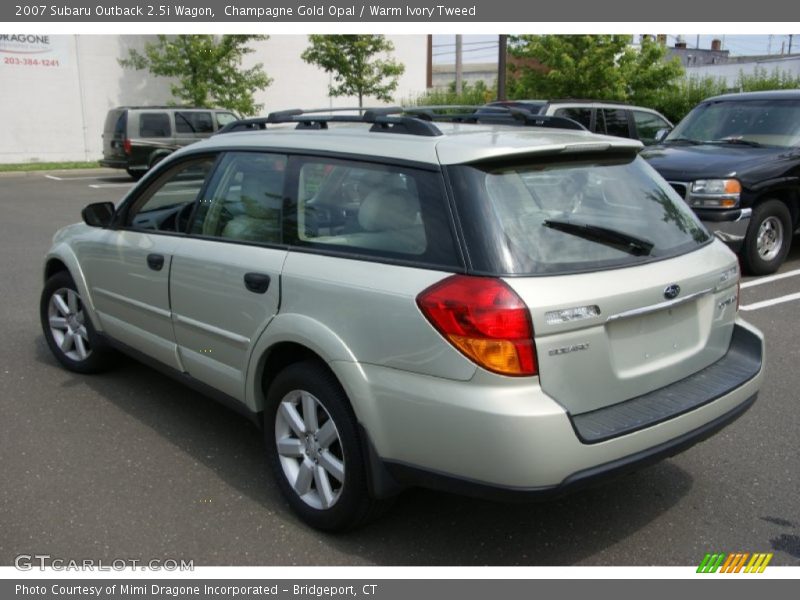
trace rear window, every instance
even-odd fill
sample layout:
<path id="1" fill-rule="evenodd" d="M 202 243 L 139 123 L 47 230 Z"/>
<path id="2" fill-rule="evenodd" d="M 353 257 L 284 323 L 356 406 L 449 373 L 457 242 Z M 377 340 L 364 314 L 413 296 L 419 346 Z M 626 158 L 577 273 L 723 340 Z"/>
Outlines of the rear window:
<path id="1" fill-rule="evenodd" d="M 124 135 L 127 119 L 127 112 L 122 110 L 110 110 L 107 115 L 104 126 L 104 132 L 108 133 L 112 133 L 116 135 Z"/>
<path id="2" fill-rule="evenodd" d="M 710 241 L 711 237 L 692 212 L 670 187 L 642 159 L 628 156 L 612 158 L 606 155 L 572 162 L 530 160 L 511 164 L 464 165 L 448 168 L 473 269 L 477 272 L 512 275 L 565 274 L 638 264 L 686 253 Z"/>

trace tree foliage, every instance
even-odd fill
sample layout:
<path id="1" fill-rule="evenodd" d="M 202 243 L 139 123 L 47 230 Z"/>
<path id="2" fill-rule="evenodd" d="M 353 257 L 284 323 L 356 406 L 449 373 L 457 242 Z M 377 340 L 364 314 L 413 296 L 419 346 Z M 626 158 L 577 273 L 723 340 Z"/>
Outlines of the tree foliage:
<path id="1" fill-rule="evenodd" d="M 300 55 L 305 62 L 316 65 L 328 73 L 332 74 L 334 83 L 328 86 L 330 97 L 347 96 L 357 96 L 359 107 L 363 106 L 363 98 L 368 95 L 387 102 L 392 100 L 391 94 L 397 89 L 399 76 L 405 72 L 405 66 L 395 61 L 389 54 L 394 50 L 393 44 L 382 35 L 309 35 L 310 46 Z"/>
<path id="2" fill-rule="evenodd" d="M 644 39 L 639 49 L 630 46 L 630 35 L 524 35 L 511 38 L 509 52 L 516 59 L 509 88 L 510 96 L 516 98 L 540 98 L 547 99 L 572 97 L 622 101 L 646 104 L 654 91 L 672 87 L 684 71 L 677 59 L 667 62 L 663 60 L 666 48 L 649 39 Z M 533 58 L 541 64 L 541 68 L 531 63 Z"/>
<path id="3" fill-rule="evenodd" d="M 254 50 L 248 46 L 253 41 L 266 40 L 267 36 L 253 35 L 181 35 L 173 36 L 159 35 L 157 42 L 145 44 L 143 53 L 131 48 L 127 58 L 118 60 L 121 66 L 138 70 L 147 69 L 152 75 L 175 78 L 169 90 L 178 103 L 201 107 L 218 107 L 230 109 L 243 116 L 256 114 L 264 106 L 254 102 L 254 91 L 267 88 L 271 82 L 260 63 L 246 69 L 242 68 L 242 58 Z"/>
<path id="4" fill-rule="evenodd" d="M 457 105 L 462 106 L 481 105 L 496 100 L 496 86 L 489 87 L 482 79 L 473 83 L 463 82 L 461 95 L 457 94 L 455 90 L 455 82 L 451 82 L 447 88 L 432 88 L 421 94 L 403 101 L 402 105 L 429 106 Z"/>

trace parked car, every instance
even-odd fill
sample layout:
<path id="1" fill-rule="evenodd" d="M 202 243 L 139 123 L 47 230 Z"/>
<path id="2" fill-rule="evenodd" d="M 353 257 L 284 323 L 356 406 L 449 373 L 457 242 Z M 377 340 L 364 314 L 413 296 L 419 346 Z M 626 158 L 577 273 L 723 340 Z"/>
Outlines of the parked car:
<path id="1" fill-rule="evenodd" d="M 670 456 L 709 436 L 740 416 L 755 401 L 763 375 L 763 336 L 738 316 L 738 264 L 733 253 L 706 230 L 692 212 L 639 156 L 640 142 L 565 129 L 453 124 L 385 110 L 353 115 L 289 112 L 262 119 L 266 129 L 220 134 L 171 154 L 117 204 L 99 203 L 85 207 L 82 222 L 59 230 L 46 257 L 40 311 L 46 343 L 63 367 L 84 374 L 107 368 L 115 348 L 156 366 L 248 415 L 263 428 L 270 466 L 291 507 L 307 522 L 321 529 L 344 529 L 362 523 L 405 487 L 420 486 L 501 499 L 550 497 Z"/>
<path id="2" fill-rule="evenodd" d="M 160 106 L 132 106 L 112 108 L 107 114 L 103 134 L 103 158 L 99 161 L 102 166 L 126 170 L 131 177 L 137 179 L 168 155 L 179 148 L 210 136 L 229 123 L 238 120 L 237 116 L 228 110 L 216 109 Z"/>
<path id="3" fill-rule="evenodd" d="M 697 213 L 705 225 L 739 253 L 744 267 L 754 275 L 774 273 L 784 261 L 790 248 L 793 233 L 800 223 L 800 90 L 729 94 L 707 99 L 694 108 L 659 145 L 647 149 L 642 155 L 660 173 Z"/>
<path id="4" fill-rule="evenodd" d="M 527 100 L 497 101 L 486 104 L 487 107 L 504 107 L 525 109 L 535 114 L 568 118 L 581 124 L 594 133 L 637 139 L 646 145 L 655 144 L 658 131 L 672 128 L 672 123 L 665 117 L 653 109 L 616 102 L 573 99 L 559 99 L 557 100 Z"/>

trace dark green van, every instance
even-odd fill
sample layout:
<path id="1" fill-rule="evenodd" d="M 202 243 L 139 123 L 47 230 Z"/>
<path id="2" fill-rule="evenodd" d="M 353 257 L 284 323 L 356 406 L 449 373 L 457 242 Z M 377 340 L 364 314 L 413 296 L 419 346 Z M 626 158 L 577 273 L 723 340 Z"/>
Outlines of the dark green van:
<path id="1" fill-rule="evenodd" d="M 131 107 L 116 107 L 108 111 L 105 122 L 103 136 L 103 157 L 99 163 L 106 167 L 124 169 L 136 180 L 174 150 L 210 136 L 230 122 L 237 120 L 237 116 L 228 110 L 220 109 L 157 106 L 145 107 Z"/>

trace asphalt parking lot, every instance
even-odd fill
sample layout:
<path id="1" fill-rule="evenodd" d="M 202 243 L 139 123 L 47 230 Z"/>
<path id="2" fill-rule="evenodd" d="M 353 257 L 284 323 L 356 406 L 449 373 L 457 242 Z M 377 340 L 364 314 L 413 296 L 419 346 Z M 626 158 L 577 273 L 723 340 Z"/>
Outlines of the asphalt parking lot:
<path id="1" fill-rule="evenodd" d="M 90 202 L 119 199 L 132 184 L 125 175 L 109 171 L 0 174 L 0 332 L 0 565 L 11 565 L 18 554 L 45 554 L 64 559 L 190 559 L 201 565 L 697 565 L 706 552 L 775 552 L 771 565 L 800 565 L 800 340 L 800 237 L 779 276 L 747 280 L 742 286 L 741 311 L 766 334 L 768 363 L 765 383 L 757 404 L 742 418 L 716 436 L 678 456 L 604 486 L 545 504 L 503 505 L 421 490 L 406 492 L 386 517 L 357 532 L 334 536 L 317 532 L 297 522 L 269 477 L 258 430 L 241 417 L 133 360 L 106 375 L 78 376 L 59 368 L 46 347 L 37 322 L 42 258 L 57 228 L 80 219 L 80 209 Z"/>

